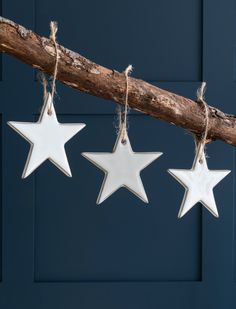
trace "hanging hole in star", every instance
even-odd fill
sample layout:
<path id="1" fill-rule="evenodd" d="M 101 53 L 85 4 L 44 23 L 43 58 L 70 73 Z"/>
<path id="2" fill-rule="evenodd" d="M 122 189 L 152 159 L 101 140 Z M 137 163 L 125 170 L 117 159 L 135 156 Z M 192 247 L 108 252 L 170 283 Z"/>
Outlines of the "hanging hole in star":
<path id="1" fill-rule="evenodd" d="M 127 141 L 125 138 L 121 140 L 121 143 L 124 145 L 126 145 Z"/>
<path id="2" fill-rule="evenodd" d="M 50 109 L 48 109 L 47 113 L 50 117 L 52 114 L 52 110 Z"/>

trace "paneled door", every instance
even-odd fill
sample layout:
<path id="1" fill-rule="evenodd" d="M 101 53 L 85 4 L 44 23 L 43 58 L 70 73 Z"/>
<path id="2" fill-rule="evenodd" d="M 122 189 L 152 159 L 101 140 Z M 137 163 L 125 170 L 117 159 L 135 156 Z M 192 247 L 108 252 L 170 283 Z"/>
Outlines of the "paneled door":
<path id="1" fill-rule="evenodd" d="M 0 309 L 157 309 L 233 309 L 236 305 L 235 245 L 234 178 L 234 148 L 221 142 L 215 142 L 207 147 L 209 169 L 232 169 L 232 173 L 216 188 L 215 192 L 220 218 L 216 219 L 199 204 L 180 220 L 176 217 L 185 190 L 167 172 L 167 168 L 190 168 L 194 157 L 194 138 L 181 129 L 137 112 L 131 112 L 129 116 L 129 135 L 134 151 L 160 151 L 164 154 L 142 172 L 142 178 L 150 203 L 146 205 L 127 190 L 121 189 L 99 206 L 95 203 L 103 178 L 103 173 L 80 155 L 84 151 L 111 151 L 116 139 L 116 104 L 74 90 L 58 83 L 55 107 L 60 122 L 84 122 L 87 126 L 65 146 L 73 175 L 72 179 L 67 177 L 47 161 L 24 181 L 21 176 L 30 145 L 5 123 L 10 120 L 21 121 L 36 121 L 42 105 L 42 87 L 36 78 L 36 72 L 30 67 L 4 54 L 1 59 L 0 104 L 1 139 L 0 144 L 1 165 L 0 246 Z M 55 1 L 37 0 L 1 0 L 2 15 L 36 31 L 41 35 L 49 36 L 49 20 L 57 20 L 59 24 L 58 39 L 59 43 L 104 66 L 122 71 L 131 63 L 135 67 L 132 75 L 165 89 L 195 99 L 195 92 L 203 79 L 207 82 L 207 99 L 209 103 L 229 113 L 235 113 L 236 91 L 235 49 L 236 17 L 236 1 L 230 0 L 119 0 L 83 1 L 79 0 Z"/>

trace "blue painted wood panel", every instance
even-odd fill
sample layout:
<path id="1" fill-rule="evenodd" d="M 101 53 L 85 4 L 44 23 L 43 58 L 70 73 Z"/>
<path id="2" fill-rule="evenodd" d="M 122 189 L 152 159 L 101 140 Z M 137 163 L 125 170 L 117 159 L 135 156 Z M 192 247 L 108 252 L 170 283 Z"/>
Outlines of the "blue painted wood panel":
<path id="1" fill-rule="evenodd" d="M 130 309 L 158 308 L 165 309 L 216 309 L 235 309 L 235 253 L 234 170 L 235 154 L 233 148 L 218 141 L 207 147 L 210 169 L 232 169 L 233 171 L 215 190 L 220 219 L 215 219 L 198 204 L 181 220 L 177 219 L 178 210 L 185 190 L 165 171 L 169 168 L 190 168 L 194 157 L 194 144 L 192 136 L 179 128 L 135 112 L 130 114 L 130 140 L 135 151 L 162 151 L 164 155 L 143 171 L 142 177 L 150 202 L 147 206 L 125 189 L 120 189 L 99 207 L 95 203 L 103 178 L 103 173 L 79 155 L 83 151 L 111 151 L 116 138 L 115 127 L 115 104 L 79 92 L 59 84 L 56 108 L 60 122 L 85 122 L 88 126 L 71 140 L 66 147 L 73 175 L 72 179 L 66 177 L 50 163 L 46 162 L 31 176 L 24 181 L 20 179 L 29 148 L 28 144 L 5 124 L 7 120 L 31 121 L 37 119 L 42 100 L 42 87 L 35 79 L 35 70 L 8 56 L 3 54 L 0 107 L 2 144 L 0 158 L 2 166 L 0 181 L 1 202 L 0 209 L 0 249 L 1 257 L 0 308 L 7 309 L 75 308 Z M 49 21 L 53 19 L 59 22 L 58 38 L 60 43 L 103 65 L 122 71 L 130 62 L 135 66 L 133 76 L 147 80 L 160 87 L 194 99 L 196 90 L 202 80 L 207 81 L 207 102 L 228 112 L 235 113 L 234 104 L 236 100 L 235 75 L 235 25 L 236 1 L 207 0 L 87 1 L 30 1 L 2 0 L 3 15 L 35 30 L 46 37 L 49 33 Z"/>
<path id="2" fill-rule="evenodd" d="M 119 1 L 102 0 L 98 1 L 86 1 L 82 2 L 73 0 L 68 1 L 66 7 L 64 2 L 40 0 L 36 0 L 35 26 L 38 32 L 48 33 L 48 24 L 52 18 L 60 22 L 59 40 L 68 47 L 76 50 L 99 63 L 122 72 L 129 62 L 135 66 L 135 75 L 146 80 L 187 81 L 194 81 L 201 79 L 201 54 L 202 0 L 185 0 L 177 1 L 169 0 L 127 1 L 123 0 Z"/>

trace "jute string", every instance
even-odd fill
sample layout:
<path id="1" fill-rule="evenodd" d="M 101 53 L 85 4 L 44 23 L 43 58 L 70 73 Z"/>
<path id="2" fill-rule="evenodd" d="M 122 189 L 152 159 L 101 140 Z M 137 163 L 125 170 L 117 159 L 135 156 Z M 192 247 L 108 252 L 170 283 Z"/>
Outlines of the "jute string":
<path id="1" fill-rule="evenodd" d="M 122 143 L 126 144 L 126 139 L 127 127 L 127 123 L 128 105 L 129 86 L 129 75 L 132 71 L 133 68 L 132 65 L 128 65 L 124 72 L 126 85 L 125 96 L 125 102 L 123 112 L 121 107 L 120 105 L 118 111 L 119 127 L 119 131 L 122 135 L 122 140 L 121 138 Z"/>
<path id="2" fill-rule="evenodd" d="M 44 74 L 42 76 L 43 92 L 43 98 L 45 101 L 47 94 L 47 80 Z"/>
<path id="3" fill-rule="evenodd" d="M 52 100 L 50 106 L 48 110 L 48 114 L 51 115 L 55 92 L 56 92 L 56 80 L 58 71 L 59 53 L 58 45 L 56 39 L 56 34 L 58 30 L 58 27 L 57 22 L 53 21 L 51 21 L 50 24 L 51 33 L 50 34 L 50 39 L 53 41 L 54 45 L 56 58 L 55 61 L 55 65 L 54 69 L 52 85 L 51 94 Z"/>
<path id="4" fill-rule="evenodd" d="M 209 112 L 208 105 L 205 100 L 204 96 L 206 89 L 206 82 L 202 82 L 202 83 L 198 90 L 197 91 L 197 102 L 202 103 L 204 110 L 205 117 L 204 118 L 204 131 L 202 135 L 202 137 L 198 145 L 198 159 L 201 164 L 203 162 L 203 158 L 205 147 L 206 142 L 209 129 Z"/>

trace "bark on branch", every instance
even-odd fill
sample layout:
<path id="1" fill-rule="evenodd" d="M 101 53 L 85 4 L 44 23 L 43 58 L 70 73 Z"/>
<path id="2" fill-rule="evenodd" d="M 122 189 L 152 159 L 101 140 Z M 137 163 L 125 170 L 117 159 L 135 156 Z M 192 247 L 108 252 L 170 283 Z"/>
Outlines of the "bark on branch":
<path id="1" fill-rule="evenodd" d="M 144 81 L 130 77 L 129 82 L 129 103 L 130 107 L 149 115 L 176 125 L 186 129 L 200 136 L 204 128 L 204 110 L 201 105 L 192 100 L 167 91 L 154 86 Z M 101 66 L 62 46 L 59 46 L 59 62 L 57 79 L 69 86 L 98 97 L 114 101 L 121 104 L 124 104 L 125 82 L 124 74 Z M 55 61 L 55 53 L 53 42 L 49 39 L 38 35 L 32 31 L 26 29 L 22 26 L 0 16 L 0 51 L 5 52 L 38 69 L 49 74 L 53 73 Z M 216 108 L 209 106 L 209 127 L 208 140 L 220 139 L 229 144 L 236 146 L 236 116 L 232 115 L 226 114 Z"/>

